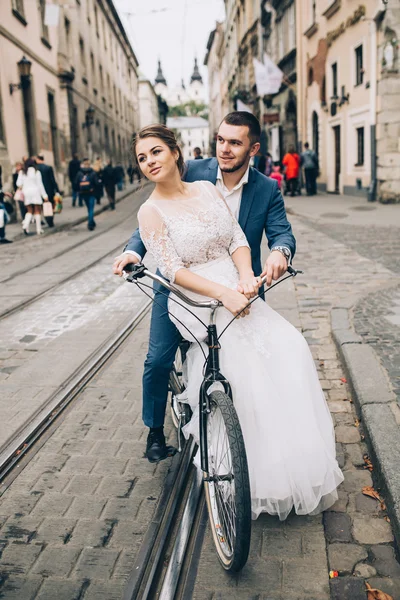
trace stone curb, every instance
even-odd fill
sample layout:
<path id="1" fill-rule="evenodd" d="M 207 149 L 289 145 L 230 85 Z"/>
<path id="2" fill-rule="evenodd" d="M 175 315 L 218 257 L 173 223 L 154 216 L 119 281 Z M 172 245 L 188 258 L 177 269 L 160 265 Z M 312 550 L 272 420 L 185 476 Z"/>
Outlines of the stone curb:
<path id="1" fill-rule="evenodd" d="M 397 421 L 393 409 L 395 398 L 386 375 L 374 350 L 368 345 L 363 343 L 362 338 L 354 332 L 351 326 L 351 320 L 348 308 L 332 308 L 331 317 L 332 334 L 346 372 L 348 382 L 358 414 L 361 418 L 371 449 L 373 461 L 376 467 L 373 473 L 376 482 L 384 491 L 387 507 L 396 541 L 400 546 L 400 425 Z"/>

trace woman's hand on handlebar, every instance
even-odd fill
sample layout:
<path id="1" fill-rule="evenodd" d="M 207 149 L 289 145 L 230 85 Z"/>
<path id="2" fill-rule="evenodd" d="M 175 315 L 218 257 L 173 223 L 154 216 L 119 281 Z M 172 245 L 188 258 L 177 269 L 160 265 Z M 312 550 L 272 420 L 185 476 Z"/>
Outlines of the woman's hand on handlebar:
<path id="1" fill-rule="evenodd" d="M 250 310 L 250 306 L 244 310 L 243 309 L 248 305 L 248 300 L 245 295 L 235 290 L 232 290 L 226 287 L 221 293 L 218 299 L 221 301 L 225 308 L 231 312 L 236 317 L 241 311 L 240 317 L 243 317 L 249 314 Z"/>
<path id="2" fill-rule="evenodd" d="M 113 273 L 117 275 L 122 276 L 122 272 L 124 268 L 127 264 L 136 264 L 140 262 L 138 257 L 130 253 L 123 253 L 115 258 L 113 265 Z"/>
<path id="3" fill-rule="evenodd" d="M 261 278 L 253 275 L 246 277 L 242 277 L 239 282 L 237 287 L 237 291 L 245 295 L 248 300 L 256 296 L 261 285 Z"/>

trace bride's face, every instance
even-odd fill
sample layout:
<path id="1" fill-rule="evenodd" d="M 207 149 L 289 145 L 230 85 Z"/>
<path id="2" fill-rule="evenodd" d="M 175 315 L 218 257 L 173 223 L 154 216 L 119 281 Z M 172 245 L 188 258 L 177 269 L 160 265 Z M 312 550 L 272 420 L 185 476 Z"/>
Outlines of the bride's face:
<path id="1" fill-rule="evenodd" d="M 154 137 L 149 137 L 139 140 L 136 146 L 136 153 L 139 166 L 145 177 L 154 182 L 159 183 L 168 179 L 176 173 L 178 153 L 171 150 L 161 139 Z"/>

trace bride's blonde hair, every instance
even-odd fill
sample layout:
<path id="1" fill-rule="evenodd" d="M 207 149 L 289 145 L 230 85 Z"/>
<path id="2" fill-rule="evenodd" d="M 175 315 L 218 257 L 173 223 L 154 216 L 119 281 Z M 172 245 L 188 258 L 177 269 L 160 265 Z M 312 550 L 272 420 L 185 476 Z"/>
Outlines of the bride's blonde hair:
<path id="1" fill-rule="evenodd" d="M 180 175 L 183 176 L 185 169 L 185 164 L 181 149 L 177 142 L 176 137 L 173 131 L 164 125 L 160 124 L 152 124 L 143 128 L 136 134 L 134 134 L 132 141 L 132 147 L 136 164 L 140 166 L 137 159 L 136 148 L 138 141 L 145 138 L 152 137 L 158 138 L 166 144 L 172 152 L 176 151 L 178 155 L 177 165 Z"/>

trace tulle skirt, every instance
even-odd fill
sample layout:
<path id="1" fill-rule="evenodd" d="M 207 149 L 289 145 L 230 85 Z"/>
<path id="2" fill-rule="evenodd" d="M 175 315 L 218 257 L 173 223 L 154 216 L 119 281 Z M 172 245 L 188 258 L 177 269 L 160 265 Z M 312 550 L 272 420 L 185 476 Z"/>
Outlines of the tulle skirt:
<path id="1" fill-rule="evenodd" d="M 277 516 L 283 521 L 294 508 L 298 515 L 315 514 L 329 508 L 337 499 L 336 487 L 344 480 L 336 459 L 334 430 L 332 421 L 318 377 L 312 356 L 304 337 L 286 320 L 260 299 L 253 303 L 249 315 L 233 321 L 221 338 L 220 363 L 221 371 L 231 384 L 234 404 L 241 424 L 249 467 L 253 518 L 257 518 L 262 511 Z M 190 404 L 194 415 L 184 429 L 185 436 L 193 435 L 195 439 L 199 438 L 198 401 L 204 363 L 204 356 L 197 343 L 193 343 L 187 355 L 186 368 L 187 388 L 181 399 Z M 190 269 L 195 273 L 234 289 L 239 279 L 237 270 L 231 258 L 227 256 Z M 206 355 L 208 350 L 204 342 L 207 330 L 183 308 L 169 300 L 171 317 L 185 339 L 193 342 L 193 337 L 173 317 L 178 317 L 201 343 Z M 217 311 L 216 322 L 219 335 L 232 318 L 231 313 L 222 307 Z M 209 320 L 209 309 L 192 309 L 207 326 Z M 205 298 L 184 290 L 187 295 L 199 300 Z"/>

